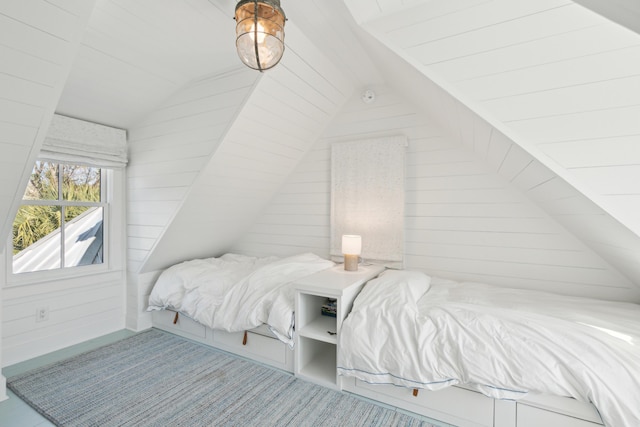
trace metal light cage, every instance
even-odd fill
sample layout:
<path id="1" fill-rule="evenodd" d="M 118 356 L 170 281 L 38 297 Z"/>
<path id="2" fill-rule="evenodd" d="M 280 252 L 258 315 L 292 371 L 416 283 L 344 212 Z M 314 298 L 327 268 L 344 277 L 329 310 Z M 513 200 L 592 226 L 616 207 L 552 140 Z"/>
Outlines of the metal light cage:
<path id="1" fill-rule="evenodd" d="M 267 70 L 275 66 L 281 59 L 284 52 L 284 26 L 286 19 L 284 12 L 280 6 L 280 0 L 242 0 L 237 3 L 235 11 L 236 29 L 236 46 L 238 54 L 243 63 L 249 67 L 261 71 Z"/>

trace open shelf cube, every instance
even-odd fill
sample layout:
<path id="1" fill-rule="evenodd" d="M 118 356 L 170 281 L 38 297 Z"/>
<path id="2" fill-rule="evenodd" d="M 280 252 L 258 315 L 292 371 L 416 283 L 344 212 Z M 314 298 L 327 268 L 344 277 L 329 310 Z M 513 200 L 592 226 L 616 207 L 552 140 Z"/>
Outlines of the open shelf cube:
<path id="1" fill-rule="evenodd" d="M 299 303 L 301 308 L 298 313 L 297 333 L 303 337 L 307 337 L 334 344 L 337 343 L 337 318 L 322 314 L 322 306 L 327 303 L 327 297 L 303 293 L 299 293 Z"/>
<path id="2" fill-rule="evenodd" d="M 300 336 L 299 343 L 301 354 L 299 361 L 300 364 L 298 374 L 316 383 L 334 388 L 337 387 L 336 366 L 336 345 L 313 339 Z"/>

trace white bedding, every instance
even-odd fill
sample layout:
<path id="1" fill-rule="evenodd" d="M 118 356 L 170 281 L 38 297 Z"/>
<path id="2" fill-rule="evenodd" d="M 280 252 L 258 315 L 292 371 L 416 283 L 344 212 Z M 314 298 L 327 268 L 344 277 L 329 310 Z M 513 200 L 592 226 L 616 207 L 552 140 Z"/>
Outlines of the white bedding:
<path id="1" fill-rule="evenodd" d="M 640 426 L 640 305 L 561 296 L 549 293 L 492 287 L 487 285 L 437 280 L 418 272 L 388 271 L 365 286 L 341 330 L 338 369 L 341 375 L 354 376 L 366 382 L 435 390 L 455 384 L 464 384 L 494 398 L 518 399 L 530 392 L 567 396 L 594 403 L 606 426 Z"/>
<path id="2" fill-rule="evenodd" d="M 322 270 L 332 267 L 334 263 L 310 253 L 280 259 L 275 257 L 257 258 L 234 254 L 227 254 L 222 257 L 187 261 L 173 266 L 164 271 L 157 280 L 150 295 L 148 310 L 172 309 L 185 314 L 203 324 L 215 329 L 221 329 L 231 332 L 245 331 L 267 323 L 272 331 L 281 341 L 293 346 L 294 293 L 293 281 Z"/>

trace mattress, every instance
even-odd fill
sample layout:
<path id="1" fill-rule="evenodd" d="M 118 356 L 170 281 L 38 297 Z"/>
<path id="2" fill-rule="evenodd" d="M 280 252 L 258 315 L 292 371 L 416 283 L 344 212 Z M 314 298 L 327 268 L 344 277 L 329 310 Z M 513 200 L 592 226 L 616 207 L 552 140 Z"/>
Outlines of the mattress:
<path id="1" fill-rule="evenodd" d="M 420 272 L 400 271 L 387 271 L 365 286 L 341 330 L 338 370 L 341 375 L 352 376 L 369 383 L 394 385 L 435 390 L 460 383 L 497 399 L 520 399 L 533 392 L 571 397 L 595 404 L 606 426 L 640 426 L 640 305 L 611 302 L 532 291 L 504 288 L 475 283 L 463 283 L 431 278 Z"/>
<path id="2" fill-rule="evenodd" d="M 310 253 L 307 253 L 279 259 L 275 257 L 258 258 L 235 254 L 226 254 L 218 258 L 191 260 L 173 266 L 164 271 L 155 283 L 149 298 L 148 311 L 167 309 L 178 311 L 207 326 L 229 332 L 237 332 L 252 329 L 264 324 L 268 325 L 273 334 L 287 344 L 293 346 L 294 314 L 294 291 L 293 284 L 296 280 L 322 270 L 332 267 L 334 263 Z"/>

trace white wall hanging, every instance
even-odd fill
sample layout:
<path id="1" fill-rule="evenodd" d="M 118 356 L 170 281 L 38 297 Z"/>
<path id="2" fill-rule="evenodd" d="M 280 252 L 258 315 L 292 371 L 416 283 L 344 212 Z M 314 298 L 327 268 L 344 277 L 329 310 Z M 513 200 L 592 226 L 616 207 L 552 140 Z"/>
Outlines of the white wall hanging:
<path id="1" fill-rule="evenodd" d="M 346 234 L 362 235 L 362 259 L 382 262 L 391 267 L 402 267 L 404 250 L 405 158 L 407 139 L 403 136 L 337 143 L 332 144 L 331 165 L 331 231 L 330 254 L 337 257 L 341 256 L 341 235 Z"/>

